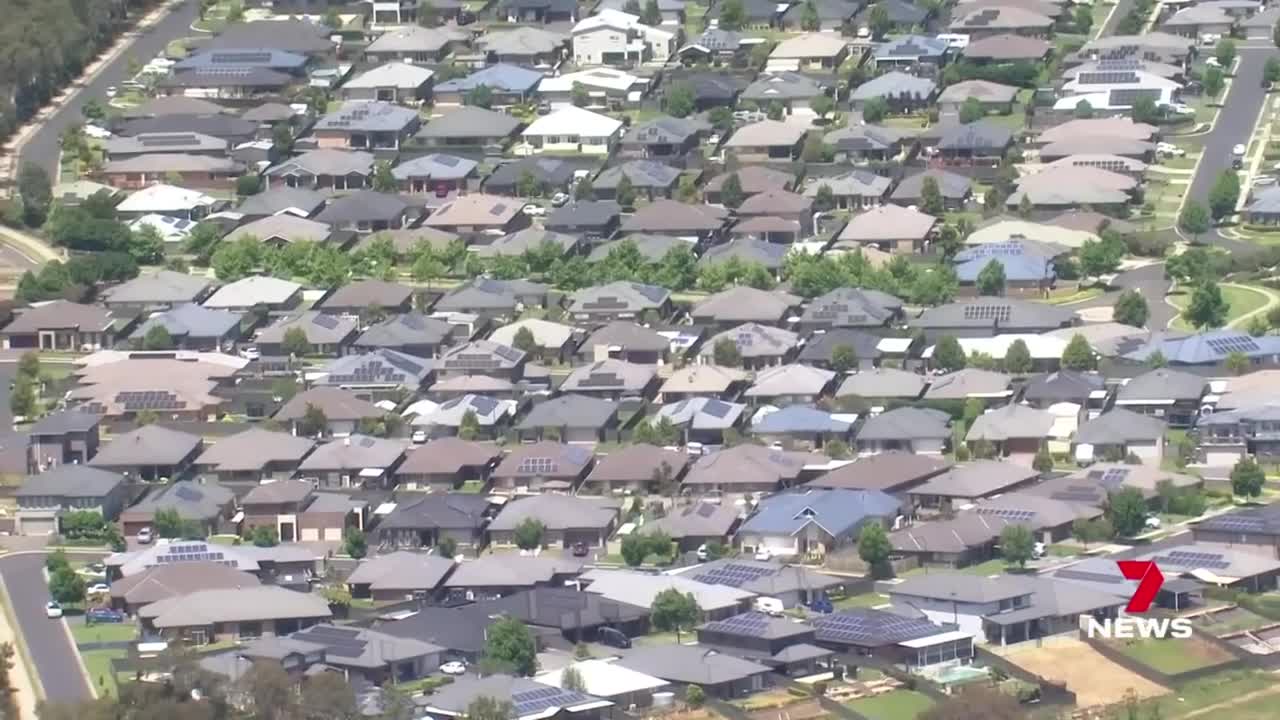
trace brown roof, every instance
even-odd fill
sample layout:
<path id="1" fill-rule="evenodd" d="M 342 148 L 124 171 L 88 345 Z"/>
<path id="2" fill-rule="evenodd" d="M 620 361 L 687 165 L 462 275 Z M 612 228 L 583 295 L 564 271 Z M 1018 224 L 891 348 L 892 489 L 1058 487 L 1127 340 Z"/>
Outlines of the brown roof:
<path id="1" fill-rule="evenodd" d="M 594 459 L 594 454 L 590 448 L 549 441 L 543 441 L 528 445 L 521 445 L 513 449 L 494 471 L 494 476 L 501 478 L 520 478 L 533 477 L 556 478 L 577 478 Z"/>
<path id="2" fill-rule="evenodd" d="M 197 458 L 195 465 L 210 466 L 216 471 L 235 471 L 258 470 L 273 462 L 300 462 L 316 444 L 314 440 L 281 432 L 274 432 L 258 428 L 254 428 L 220 439 Z"/>
<path id="3" fill-rule="evenodd" d="M 123 599 L 128 605 L 141 605 L 202 590 L 215 589 L 234 589 L 262 585 L 258 577 L 218 562 L 186 562 L 155 566 L 143 572 L 115 580 L 111 584 L 111 595 L 113 599 Z"/>
<path id="4" fill-rule="evenodd" d="M 393 308 L 406 304 L 412 295 L 412 288 L 396 283 L 373 279 L 368 279 L 342 285 L 321 304 L 323 308 L 343 308 L 376 306 L 386 308 Z"/>
<path id="5" fill-rule="evenodd" d="M 998 35 L 971 42 L 963 51 L 964 58 L 972 58 L 1006 60 L 1028 59 L 1032 60 L 1044 57 L 1053 47 L 1051 43 L 1042 39 L 1025 37 L 1017 35 Z"/>
<path id="6" fill-rule="evenodd" d="M 1094 211 L 1072 209 L 1046 221 L 1047 224 L 1074 230 L 1096 233 L 1101 232 L 1105 227 L 1121 234 L 1130 234 L 1136 231 L 1136 226 L 1132 223 L 1112 218 Z"/>
<path id="7" fill-rule="evenodd" d="M 114 321 L 110 312 L 103 308 L 90 305 L 84 305 L 62 300 L 58 300 L 18 311 L 13 320 L 4 330 L 5 334 L 31 333 L 44 329 L 53 329 L 76 328 L 83 331 L 101 331 L 110 328 Z"/>
<path id="8" fill-rule="evenodd" d="M 860 459 L 829 472 L 815 479 L 808 484 L 816 487 L 892 491 L 940 474 L 951 465 L 943 457 L 902 453 L 883 453 Z"/>
<path id="9" fill-rule="evenodd" d="M 704 456 L 695 463 L 683 483 L 687 485 L 752 485 L 795 481 L 806 465 L 821 465 L 830 461 L 824 456 L 810 453 L 781 451 L 758 445 L 740 445 Z"/>
<path id="10" fill-rule="evenodd" d="M 638 444 L 625 447 L 602 458 L 596 465 L 587 479 L 588 482 L 643 481 L 651 480 L 665 463 L 670 469 L 672 479 L 678 479 L 683 472 L 689 461 L 687 454 L 669 450 L 649 444 Z"/>
<path id="11" fill-rule="evenodd" d="M 276 413 L 275 420 L 290 420 L 301 419 L 305 414 L 308 405 L 313 405 L 322 411 L 328 420 L 358 420 L 371 417 L 380 417 L 384 414 L 383 410 L 345 390 L 333 387 L 316 387 L 296 395 Z"/>
<path id="12" fill-rule="evenodd" d="M 484 466 L 502 455 L 495 445 L 472 442 L 453 437 L 433 440 L 410 451 L 399 468 L 396 474 L 453 474 L 465 467 Z"/>
<path id="13" fill-rule="evenodd" d="M 639 209 L 631 216 L 625 220 L 622 229 L 628 232 L 662 231 L 679 230 L 712 231 L 720 229 L 725 223 L 728 212 L 724 209 L 705 205 L 689 205 L 666 199 L 660 199 Z"/>
<path id="14" fill-rule="evenodd" d="M 313 486 L 310 482 L 303 480 L 282 480 L 259 485 L 250 490 L 241 500 L 241 505 L 264 504 L 275 504 L 300 502 L 308 497 L 313 491 Z"/>
<path id="15" fill-rule="evenodd" d="M 772 190 L 753 195 L 747 198 L 737 210 L 738 216 L 751 215 L 763 215 L 790 214 L 811 211 L 813 199 L 805 196 L 780 190 Z"/>

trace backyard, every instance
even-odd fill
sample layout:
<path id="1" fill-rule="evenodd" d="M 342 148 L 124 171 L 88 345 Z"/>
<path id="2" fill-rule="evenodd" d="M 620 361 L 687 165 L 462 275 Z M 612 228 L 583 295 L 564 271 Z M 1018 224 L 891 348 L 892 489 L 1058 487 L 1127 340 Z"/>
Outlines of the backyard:
<path id="1" fill-rule="evenodd" d="M 1193 637 L 1188 640 L 1157 639 L 1150 638 L 1127 640 L 1115 643 L 1124 654 L 1164 674 L 1173 675 L 1201 668 L 1220 664 L 1232 660 L 1233 656 L 1225 650 L 1202 639 Z"/>
<path id="2" fill-rule="evenodd" d="M 1215 674 L 1180 685 L 1171 695 L 1160 700 L 1161 716 L 1165 718 L 1215 717 L 1213 709 L 1228 703 L 1241 703 L 1232 707 L 1229 717 L 1256 720 L 1264 715 L 1241 715 L 1236 710 L 1248 707 L 1260 692 L 1266 692 L 1265 700 L 1272 708 L 1265 717 L 1275 717 L 1276 693 L 1280 693 L 1280 687 L 1274 684 L 1275 675 L 1256 671 L 1239 670 Z"/>
<path id="3" fill-rule="evenodd" d="M 933 701 L 927 696 L 913 690 L 900 689 L 892 692 L 866 698 L 862 698 L 845 703 L 846 706 L 871 720 L 910 720 L 932 707 Z"/>

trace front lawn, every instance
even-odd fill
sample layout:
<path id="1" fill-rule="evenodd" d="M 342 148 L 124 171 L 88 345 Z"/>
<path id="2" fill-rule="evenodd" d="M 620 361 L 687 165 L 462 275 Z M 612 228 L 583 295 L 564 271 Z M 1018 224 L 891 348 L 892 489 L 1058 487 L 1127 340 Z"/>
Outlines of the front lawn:
<path id="1" fill-rule="evenodd" d="M 125 658 L 126 652 L 122 650 L 99 650 L 81 653 L 90 682 L 97 688 L 99 696 L 114 695 L 118 693 L 118 679 L 112 668 L 111 661 L 117 658 Z M 67 672 L 75 672 L 75 670 L 68 668 Z"/>
<path id="2" fill-rule="evenodd" d="M 69 619 L 68 622 L 73 636 L 77 644 L 96 643 L 131 642 L 137 637 L 137 627 L 131 623 L 99 623 L 89 624 L 76 619 Z"/>
<path id="3" fill-rule="evenodd" d="M 932 707 L 934 702 L 927 696 L 913 690 L 897 690 L 882 695 L 854 700 L 844 704 L 849 708 L 871 720 L 912 720 Z"/>

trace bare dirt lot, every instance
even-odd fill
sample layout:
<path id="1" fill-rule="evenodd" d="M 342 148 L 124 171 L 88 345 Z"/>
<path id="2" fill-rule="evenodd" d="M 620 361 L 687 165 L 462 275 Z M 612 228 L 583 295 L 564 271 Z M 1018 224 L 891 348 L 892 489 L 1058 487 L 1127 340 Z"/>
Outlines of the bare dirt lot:
<path id="1" fill-rule="evenodd" d="M 1066 683 L 1069 689 L 1076 693 L 1079 708 L 1116 703 L 1122 700 L 1126 691 L 1132 689 L 1139 698 L 1155 697 L 1169 692 L 1167 688 L 1147 680 L 1110 661 L 1082 642 L 1063 639 L 1039 649 L 1028 642 L 1026 650 L 1019 648 L 1006 651 L 1005 658 L 1033 673 L 1054 681 Z"/>

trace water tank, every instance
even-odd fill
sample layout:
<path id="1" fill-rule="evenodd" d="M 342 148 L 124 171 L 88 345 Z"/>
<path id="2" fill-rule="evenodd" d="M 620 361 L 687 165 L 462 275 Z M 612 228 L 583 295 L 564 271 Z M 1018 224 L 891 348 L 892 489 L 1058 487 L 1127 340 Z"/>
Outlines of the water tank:
<path id="1" fill-rule="evenodd" d="M 657 692 L 652 695 L 652 704 L 654 708 L 671 707 L 674 702 L 674 692 Z"/>

